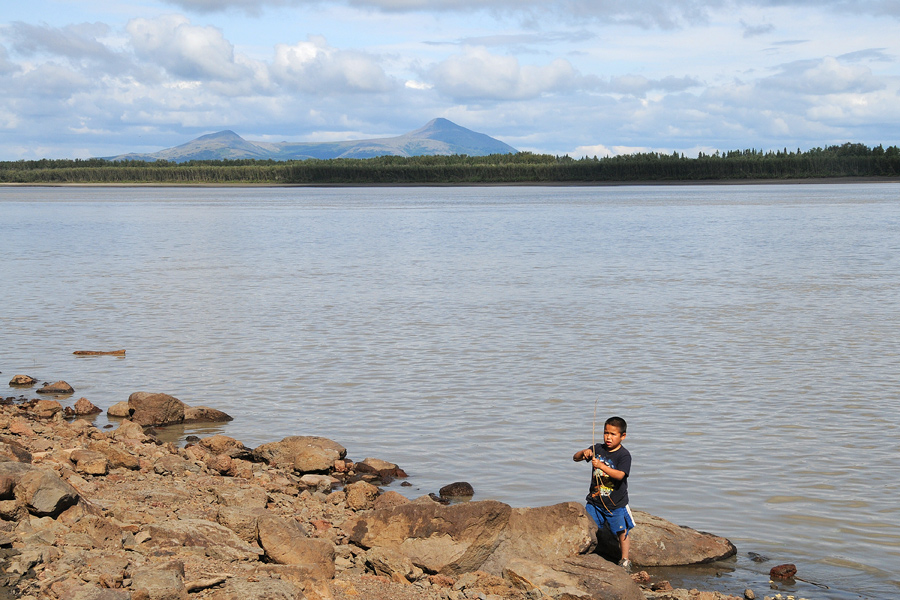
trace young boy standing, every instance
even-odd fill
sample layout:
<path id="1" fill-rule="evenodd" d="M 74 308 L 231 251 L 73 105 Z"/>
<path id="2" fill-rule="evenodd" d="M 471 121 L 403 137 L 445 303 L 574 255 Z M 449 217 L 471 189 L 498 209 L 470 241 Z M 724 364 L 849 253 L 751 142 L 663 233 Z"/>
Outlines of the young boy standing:
<path id="1" fill-rule="evenodd" d="M 621 559 L 618 564 L 630 573 L 631 565 L 629 558 L 630 541 L 627 533 L 635 526 L 628 504 L 627 482 L 632 460 L 629 451 L 621 445 L 626 435 L 627 424 L 623 418 L 611 417 L 604 424 L 603 443 L 596 443 L 592 447 L 576 452 L 573 457 L 574 461 L 591 461 L 593 469 L 589 493 L 586 498 L 586 510 L 600 528 L 606 527 L 618 538 L 621 551 Z"/>

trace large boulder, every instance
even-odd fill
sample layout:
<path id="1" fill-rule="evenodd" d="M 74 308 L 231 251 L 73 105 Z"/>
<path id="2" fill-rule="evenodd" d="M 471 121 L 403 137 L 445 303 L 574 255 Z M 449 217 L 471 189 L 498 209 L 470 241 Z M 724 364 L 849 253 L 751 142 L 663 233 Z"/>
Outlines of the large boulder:
<path id="1" fill-rule="evenodd" d="M 16 500 L 26 507 L 31 514 L 41 517 L 47 516 L 55 518 L 68 508 L 76 504 L 80 498 L 76 489 L 62 479 L 53 471 L 34 467 L 20 463 L 5 462 L 0 464 L 0 478 L 4 475 L 10 476 L 15 482 L 13 489 Z"/>
<path id="2" fill-rule="evenodd" d="M 508 524 L 512 510 L 510 506 L 496 501 L 482 501 L 446 506 L 429 501 L 411 503 L 359 514 L 344 523 L 343 527 L 351 542 L 364 548 L 383 547 L 393 548 L 410 558 L 416 566 L 430 572 L 453 575 L 478 569 L 498 546 L 501 541 L 501 534 Z"/>
<path id="3" fill-rule="evenodd" d="M 203 548 L 206 555 L 223 560 L 234 561 L 253 561 L 259 558 L 259 550 L 238 537 L 236 533 L 230 529 L 217 523 L 202 519 L 184 519 L 156 523 L 148 526 L 148 531 L 151 537 L 146 544 L 150 546 L 165 548 L 190 547 Z"/>
<path id="4" fill-rule="evenodd" d="M 523 559 L 539 563 L 550 563 L 566 558 L 572 558 L 591 550 L 596 542 L 596 525 L 586 512 L 582 504 L 575 502 L 569 502 L 554 505 L 534 508 L 518 508 L 512 509 L 507 526 L 501 533 L 500 542 L 489 558 L 480 566 L 481 570 L 497 575 L 502 575 L 507 563 L 513 559 Z"/>
<path id="5" fill-rule="evenodd" d="M 332 469 L 336 460 L 343 459 L 346 455 L 346 448 L 336 442 L 326 438 L 314 436 L 290 436 L 280 441 L 261 445 L 253 451 L 254 459 L 281 467 L 289 466 L 302 473 L 328 471 Z"/>
<path id="6" fill-rule="evenodd" d="M 60 403 L 54 400 L 38 400 L 32 402 L 29 410 L 31 414 L 38 418 L 47 419 L 53 418 L 58 413 L 62 412 L 63 409 Z"/>
<path id="7" fill-rule="evenodd" d="M 130 395 L 128 401 L 129 407 L 132 411 L 131 420 L 143 426 L 161 426 L 183 422 L 185 417 L 185 405 L 178 399 L 167 394 L 161 393 L 135 392 Z"/>
<path id="8" fill-rule="evenodd" d="M 511 559 L 504 569 L 503 575 L 512 586 L 527 592 L 536 588 L 550 588 L 552 597 L 563 597 L 599 600 L 644 600 L 644 595 L 640 588 L 623 569 L 594 554 L 579 556 L 556 560 L 548 564 L 522 559 Z"/>
<path id="9" fill-rule="evenodd" d="M 0 462 L 12 462 L 31 463 L 32 457 L 28 450 L 12 438 L 2 436 L 0 439 Z"/>
<path id="10" fill-rule="evenodd" d="M 636 526 L 629 534 L 631 541 L 629 558 L 640 567 L 676 566 L 709 563 L 736 555 L 736 548 L 729 540 L 712 534 L 677 525 L 659 517 L 640 511 L 633 511 Z M 618 540 L 604 528 L 598 537 L 598 553 L 612 560 L 616 560 L 619 555 Z"/>
<path id="11" fill-rule="evenodd" d="M 97 407 L 86 398 L 82 397 L 77 400 L 73 405 L 72 410 L 75 415 L 89 415 L 102 412 L 102 410 Z"/>
<path id="12" fill-rule="evenodd" d="M 309 538 L 302 526 L 293 520 L 269 514 L 260 516 L 257 521 L 258 527 L 259 543 L 269 561 L 284 565 L 301 565 L 307 567 L 309 577 L 316 579 L 333 579 L 335 571 L 335 547 L 330 541 L 318 538 Z"/>
<path id="13" fill-rule="evenodd" d="M 190 407 L 186 406 L 184 414 L 184 423 L 222 422 L 228 422 L 233 420 L 233 417 L 219 410 L 204 406 Z"/>

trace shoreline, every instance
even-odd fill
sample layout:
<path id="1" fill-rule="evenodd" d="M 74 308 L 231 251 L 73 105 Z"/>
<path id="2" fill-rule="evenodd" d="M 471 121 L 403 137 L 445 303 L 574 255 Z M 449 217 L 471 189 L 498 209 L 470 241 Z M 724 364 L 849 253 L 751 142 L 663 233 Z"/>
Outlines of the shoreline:
<path id="1" fill-rule="evenodd" d="M 0 188 L 151 188 L 364 188 L 413 188 L 480 187 L 624 187 L 647 186 L 732 186 L 785 185 L 860 184 L 872 183 L 893 184 L 900 183 L 900 177 L 820 177 L 815 178 L 765 179 L 672 180 L 570 182 L 566 181 L 520 182 L 399 183 L 371 183 L 365 184 L 343 183 L 293 183 L 289 184 L 267 183 L 209 183 L 205 182 L 193 183 L 143 183 L 137 182 L 127 183 L 54 183 L 50 182 L 34 183 L 0 183 Z"/>
<path id="2" fill-rule="evenodd" d="M 0 593 L 23 592 L 26 599 L 37 590 L 51 589 L 58 598 L 78 590 L 86 594 L 94 586 L 123 593 L 109 598 L 135 600 L 142 584 L 139 573 L 149 572 L 151 578 L 171 578 L 172 563 L 180 574 L 179 586 L 198 592 L 190 597 L 228 600 L 264 598 L 248 592 L 219 596 L 220 589 L 265 581 L 267 586 L 291 584 L 311 600 L 377 600 L 406 597 L 433 600 L 466 600 L 466 590 L 497 600 L 549 600 L 558 598 L 552 587 L 528 587 L 480 570 L 424 571 L 395 554 L 381 567 L 379 547 L 351 543 L 360 527 L 352 524 L 372 514 L 405 506 L 436 513 L 442 522 L 454 505 L 465 511 L 506 505 L 494 501 L 456 502 L 443 509 L 433 494 L 412 501 L 393 491 L 379 490 L 392 476 L 405 477 L 398 466 L 371 458 L 354 464 L 342 454 L 327 474 L 304 473 L 282 453 L 287 439 L 250 450 L 237 440 L 221 435 L 195 440 L 182 447 L 156 438 L 153 431 L 124 418 L 117 429 L 100 430 L 82 416 L 49 399 L 27 399 L 5 398 L 0 409 L 0 481 L 43 472 L 42 479 L 56 479 L 55 489 L 70 489 L 75 496 L 53 508 L 38 507 L 20 488 L 34 486 L 17 480 L 0 491 L 0 541 L 4 571 L 10 573 Z M 591 552 L 592 569 L 605 569 L 621 589 L 618 599 L 638 599 L 627 589 L 641 589 L 645 599 L 678 600 L 689 590 L 674 590 L 661 580 L 642 571 L 629 578 L 620 568 Z M 261 520 L 247 536 L 247 521 L 274 519 L 278 529 L 298 527 L 303 560 L 281 559 L 273 541 L 263 539 Z M 735 600 L 739 597 L 713 590 L 702 594 L 701 600 Z M 539 514 L 556 506 L 517 510 Z M 97 564 L 122 565 L 111 572 Z"/>

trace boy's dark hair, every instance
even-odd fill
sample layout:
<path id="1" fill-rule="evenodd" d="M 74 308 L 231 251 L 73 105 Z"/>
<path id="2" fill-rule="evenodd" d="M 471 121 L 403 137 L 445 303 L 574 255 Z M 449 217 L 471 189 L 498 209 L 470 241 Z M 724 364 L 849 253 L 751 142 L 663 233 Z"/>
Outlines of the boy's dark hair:
<path id="1" fill-rule="evenodd" d="M 610 425 L 618 428 L 621 434 L 625 434 L 627 429 L 627 424 L 625 420 L 620 417 L 615 416 L 607 419 L 604 425 Z"/>

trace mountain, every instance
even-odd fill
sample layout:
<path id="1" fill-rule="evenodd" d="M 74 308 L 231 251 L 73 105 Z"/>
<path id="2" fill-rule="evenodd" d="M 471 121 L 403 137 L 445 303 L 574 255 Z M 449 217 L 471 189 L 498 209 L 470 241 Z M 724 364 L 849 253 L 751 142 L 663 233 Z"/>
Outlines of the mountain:
<path id="1" fill-rule="evenodd" d="M 442 118 L 436 118 L 420 128 L 397 137 L 337 142 L 275 143 L 246 141 L 231 130 L 205 135 L 179 146 L 148 154 L 131 153 L 107 158 L 107 160 L 127 160 L 184 162 L 194 160 L 251 159 L 263 160 L 270 159 L 282 161 L 287 160 L 346 158 L 369 158 L 386 155 L 405 156 L 466 154 L 472 156 L 517 153 L 516 149 L 490 136 L 467 129 Z"/>

